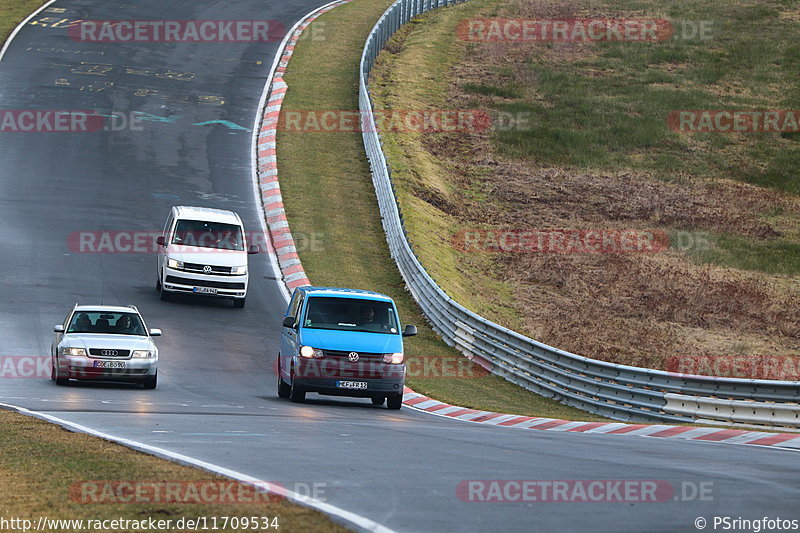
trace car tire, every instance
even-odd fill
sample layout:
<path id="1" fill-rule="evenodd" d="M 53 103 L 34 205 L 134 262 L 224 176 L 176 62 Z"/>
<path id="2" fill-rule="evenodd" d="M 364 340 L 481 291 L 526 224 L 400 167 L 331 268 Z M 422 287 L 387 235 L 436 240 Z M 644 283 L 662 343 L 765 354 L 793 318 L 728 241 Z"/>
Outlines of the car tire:
<path id="1" fill-rule="evenodd" d="M 142 382 L 143 389 L 155 389 L 157 386 L 157 378 L 158 374 L 156 373 L 151 376 L 147 376 Z"/>
<path id="2" fill-rule="evenodd" d="M 298 403 L 302 403 L 305 401 L 306 391 L 295 385 L 294 375 L 292 377 L 292 381 L 291 381 L 289 397 L 292 402 Z"/>
<path id="3" fill-rule="evenodd" d="M 54 381 L 55 381 L 57 385 L 62 386 L 68 385 L 70 379 L 60 377 L 58 370 L 58 365 L 57 360 L 54 366 L 53 364 L 52 373 L 52 377 Z"/>
<path id="4" fill-rule="evenodd" d="M 382 406 L 385 402 L 386 398 L 382 396 L 378 397 L 371 397 L 372 405 L 378 406 Z"/>
<path id="5" fill-rule="evenodd" d="M 391 410 L 398 410 L 401 408 L 403 399 L 402 395 L 398 394 L 396 395 L 392 395 L 387 398 L 387 408 Z"/>
<path id="6" fill-rule="evenodd" d="M 279 398 L 283 398 L 285 399 L 290 397 L 291 389 L 290 385 L 284 382 L 281 375 L 280 366 L 280 355 L 278 361 L 278 367 L 277 371 L 278 377 L 277 393 Z"/>
<path id="7" fill-rule="evenodd" d="M 239 299 L 234 299 L 233 302 L 233 307 L 236 308 L 244 308 L 245 304 L 246 298 L 243 298 Z"/>

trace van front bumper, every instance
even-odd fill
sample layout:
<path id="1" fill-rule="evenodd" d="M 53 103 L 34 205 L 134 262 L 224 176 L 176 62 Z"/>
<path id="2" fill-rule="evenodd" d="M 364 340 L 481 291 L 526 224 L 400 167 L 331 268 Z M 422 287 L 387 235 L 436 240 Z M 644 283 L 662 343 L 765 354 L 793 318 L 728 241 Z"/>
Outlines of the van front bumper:
<path id="1" fill-rule="evenodd" d="M 295 378 L 295 386 L 306 392 L 314 392 L 324 395 L 356 397 L 368 397 L 402 395 L 404 388 L 404 378 L 386 379 L 334 378 L 336 379 L 306 378 Z M 344 382 L 366 383 L 366 388 L 359 389 L 339 386 Z"/>

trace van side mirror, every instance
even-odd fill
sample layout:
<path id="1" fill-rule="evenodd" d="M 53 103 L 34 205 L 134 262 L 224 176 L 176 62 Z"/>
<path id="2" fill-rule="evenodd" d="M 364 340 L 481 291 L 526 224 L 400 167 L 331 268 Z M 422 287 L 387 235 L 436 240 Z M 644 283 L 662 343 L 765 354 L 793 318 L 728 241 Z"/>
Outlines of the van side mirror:
<path id="1" fill-rule="evenodd" d="M 296 322 L 295 317 L 291 316 L 285 316 L 282 323 L 283 327 L 295 329 L 296 327 Z"/>
<path id="2" fill-rule="evenodd" d="M 54 326 L 53 331 L 56 333 L 63 333 L 64 331 L 64 326 L 60 324 Z"/>
<path id="3" fill-rule="evenodd" d="M 161 246 L 165 246 L 166 245 L 166 241 L 165 236 L 161 235 L 162 236 L 158 236 L 156 240 L 157 245 Z"/>
<path id="4" fill-rule="evenodd" d="M 411 324 L 407 324 L 404 329 L 402 335 L 404 337 L 408 337 L 417 335 L 417 328 L 416 326 Z"/>
<path id="5" fill-rule="evenodd" d="M 254 244 L 249 246 L 247 254 L 258 254 L 260 251 L 260 249 L 258 245 L 257 245 Z"/>

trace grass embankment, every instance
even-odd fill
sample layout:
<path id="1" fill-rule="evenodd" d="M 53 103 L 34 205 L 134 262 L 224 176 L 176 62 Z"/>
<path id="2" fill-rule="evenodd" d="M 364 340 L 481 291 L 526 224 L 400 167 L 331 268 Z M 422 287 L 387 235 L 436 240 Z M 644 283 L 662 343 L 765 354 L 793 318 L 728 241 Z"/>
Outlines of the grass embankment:
<path id="1" fill-rule="evenodd" d="M 270 523 L 275 516 L 281 531 L 321 531 L 344 532 L 349 530 L 332 522 L 322 513 L 284 501 L 250 502 L 254 499 L 253 493 L 234 490 L 230 493 L 244 503 L 171 503 L 164 501 L 166 484 L 162 486 L 160 497 L 147 483 L 185 483 L 177 494 L 189 501 L 214 502 L 215 486 L 211 482 L 230 482 L 226 478 L 156 458 L 92 436 L 70 432 L 45 421 L 7 411 L 0 411 L 0 486 L 1 516 L 7 520 L 13 518 L 30 519 L 36 524 L 40 516 L 52 519 L 131 520 L 172 520 L 173 531 L 179 519 L 205 517 L 210 528 L 214 517 L 222 524 L 221 517 L 270 517 Z M 103 484 L 83 486 L 83 482 L 125 482 L 141 484 L 140 502 L 150 498 L 157 500 L 152 503 L 117 503 L 116 496 L 123 500 L 135 493 L 108 491 Z M 130 528 L 115 528 L 114 531 L 142 531 L 134 526 Z M 207 487 L 207 499 L 201 499 L 201 487 Z M 239 531 L 243 529 L 240 523 L 238 528 L 227 527 L 224 531 Z"/>
<path id="2" fill-rule="evenodd" d="M 671 112 L 681 110 L 767 110 L 800 108 L 796 71 L 800 63 L 800 10 L 780 1 L 753 3 L 712 0 L 702 3 L 643 1 L 526 2 L 519 0 L 473 0 L 460 6 L 425 15 L 396 34 L 380 57 L 371 84 L 377 109 L 489 109 L 494 116 L 516 117 L 515 127 L 445 133 L 387 131 L 383 138 L 412 242 L 429 272 L 456 300 L 504 325 L 562 349 L 615 362 L 663 369 L 671 358 L 737 355 L 800 356 L 798 276 L 800 272 L 800 203 L 796 169 L 800 160 L 800 133 L 686 133 L 670 130 L 667 120 Z M 458 24 L 468 18 L 534 19 L 644 18 L 673 20 L 679 38 L 684 28 L 710 20 L 710 38 L 669 39 L 662 42 L 467 42 L 457 37 Z M 458 231 L 479 229 L 532 231 L 552 229 L 631 229 L 661 231 L 673 237 L 665 253 L 570 254 L 558 253 L 464 253 L 450 243 Z"/>
<path id="3" fill-rule="evenodd" d="M 0 6 L 0 49 L 5 41 L 16 26 L 21 22 L 31 13 L 44 4 L 46 0 L 4 0 Z"/>
<path id="4" fill-rule="evenodd" d="M 292 131 L 285 129 L 278 133 L 278 158 L 284 203 L 293 233 L 298 237 L 315 235 L 318 245 L 301 247 L 300 256 L 307 274 L 315 285 L 341 286 L 374 290 L 390 295 L 395 299 L 404 322 L 419 325 L 419 336 L 406 340 L 406 353 L 410 359 L 426 357 L 461 358 L 459 353 L 445 345 L 427 325 L 419 309 L 407 291 L 387 248 L 371 177 L 360 133 Z M 324 36 L 300 40 L 285 77 L 289 87 L 283 106 L 283 113 L 313 110 L 357 111 L 358 66 L 362 49 L 370 30 L 381 13 L 391 4 L 390 0 L 357 0 L 321 16 L 308 31 L 310 36 Z M 410 375 L 407 383 L 419 392 L 449 403 L 486 410 L 593 421 L 599 418 L 534 395 L 495 376 L 458 378 L 472 372 L 450 372 L 444 377 L 429 377 L 435 370 L 425 375 Z"/>

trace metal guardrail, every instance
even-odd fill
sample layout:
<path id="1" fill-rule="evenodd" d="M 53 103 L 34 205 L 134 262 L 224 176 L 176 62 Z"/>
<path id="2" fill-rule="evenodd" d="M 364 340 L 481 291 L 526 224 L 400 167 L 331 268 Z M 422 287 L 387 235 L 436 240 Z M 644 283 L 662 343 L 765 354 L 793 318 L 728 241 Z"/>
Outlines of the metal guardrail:
<path id="1" fill-rule="evenodd" d="M 384 228 L 391 253 L 410 291 L 437 333 L 450 345 L 456 347 L 467 357 L 487 367 L 495 374 L 536 393 L 589 412 L 624 421 L 662 421 L 674 423 L 711 420 L 727 423 L 746 422 L 752 424 L 800 427 L 800 382 L 742 379 L 683 375 L 604 362 L 576 355 L 538 342 L 485 319 L 460 305 L 446 294 L 428 274 L 417 258 L 408 240 L 389 169 L 376 128 L 368 85 L 369 75 L 377 56 L 387 41 L 402 25 L 421 13 L 437 8 L 461 3 L 467 0 L 398 0 L 381 17 L 370 34 L 362 54 L 360 74 L 359 103 L 364 127 L 363 140 L 370 163 Z"/>

